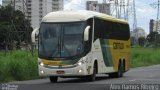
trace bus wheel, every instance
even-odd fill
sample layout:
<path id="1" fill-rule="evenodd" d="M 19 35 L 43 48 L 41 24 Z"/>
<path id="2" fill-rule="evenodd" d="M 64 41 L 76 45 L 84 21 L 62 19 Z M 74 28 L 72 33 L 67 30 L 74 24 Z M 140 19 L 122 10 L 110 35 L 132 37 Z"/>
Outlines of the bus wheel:
<path id="1" fill-rule="evenodd" d="M 89 77 L 87 77 L 89 81 L 95 81 L 96 79 L 97 67 L 96 63 L 95 62 L 93 69 L 93 74 L 88 76 Z"/>
<path id="2" fill-rule="evenodd" d="M 116 76 L 116 78 L 123 77 L 124 70 L 124 66 L 122 62 L 120 62 L 118 68 L 118 72 L 112 73 L 109 74 L 110 79 L 111 78 L 115 78 Z"/>
<path id="3" fill-rule="evenodd" d="M 123 63 L 121 62 L 120 61 L 119 66 L 117 74 L 118 79 L 119 77 L 123 77 L 124 69 Z"/>
<path id="4" fill-rule="evenodd" d="M 58 77 L 56 76 L 50 76 L 49 78 L 51 83 L 56 83 L 58 81 Z"/>

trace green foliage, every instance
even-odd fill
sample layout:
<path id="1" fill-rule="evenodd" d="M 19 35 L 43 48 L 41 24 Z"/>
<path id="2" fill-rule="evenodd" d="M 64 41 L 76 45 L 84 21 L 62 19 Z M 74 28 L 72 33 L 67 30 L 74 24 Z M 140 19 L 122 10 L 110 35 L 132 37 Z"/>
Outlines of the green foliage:
<path id="1" fill-rule="evenodd" d="M 139 37 L 138 39 L 139 45 L 143 47 L 145 44 L 145 37 Z"/>
<path id="2" fill-rule="evenodd" d="M 13 51 L 12 53 L 8 53 L 5 57 L 5 54 L 1 52 L 0 55 L 0 82 L 6 82 L 14 80 L 25 80 L 38 78 L 38 71 L 37 58 L 37 54 L 33 57 L 29 52 L 23 51 Z"/>
<path id="3" fill-rule="evenodd" d="M 146 39 L 148 42 L 150 46 L 159 47 L 160 47 L 160 34 L 157 33 L 159 32 L 151 32 L 147 37 Z"/>
<path id="4" fill-rule="evenodd" d="M 159 56 L 160 52 L 160 48 L 132 48 L 132 62 L 131 60 L 132 67 L 136 67 L 147 66 L 151 65 L 160 64 L 160 54 Z"/>
<path id="5" fill-rule="evenodd" d="M 15 10 L 10 6 L 5 6 L 7 7 L 1 7 L 0 10 L 0 33 L 1 31 L 0 36 L 0 49 L 4 49 L 4 47 L 9 47 L 13 48 L 13 42 L 17 41 L 16 45 L 17 43 L 16 47 L 17 46 L 16 48 L 20 48 L 20 44 L 22 41 L 27 42 L 27 40 L 30 40 L 30 35 L 32 30 L 31 26 L 30 21 L 26 19 L 24 14 L 21 11 Z"/>
<path id="6" fill-rule="evenodd" d="M 135 45 L 134 44 L 134 42 L 135 38 L 133 37 L 131 37 L 131 46 Z"/>
<path id="7" fill-rule="evenodd" d="M 147 37 L 148 42 L 149 42 L 151 43 L 155 41 L 155 36 L 159 33 L 157 32 L 151 32 Z"/>

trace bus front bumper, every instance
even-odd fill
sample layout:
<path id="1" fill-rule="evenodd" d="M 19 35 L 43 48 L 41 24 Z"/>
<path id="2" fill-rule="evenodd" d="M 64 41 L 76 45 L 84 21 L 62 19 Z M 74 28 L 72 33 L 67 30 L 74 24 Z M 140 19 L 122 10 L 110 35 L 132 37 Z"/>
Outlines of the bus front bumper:
<path id="1" fill-rule="evenodd" d="M 88 71 L 86 65 L 84 64 L 82 65 L 78 65 L 74 67 L 68 68 L 56 68 L 52 67 L 54 68 L 50 67 L 46 67 L 39 65 L 39 75 L 42 76 L 84 76 L 88 75 Z"/>

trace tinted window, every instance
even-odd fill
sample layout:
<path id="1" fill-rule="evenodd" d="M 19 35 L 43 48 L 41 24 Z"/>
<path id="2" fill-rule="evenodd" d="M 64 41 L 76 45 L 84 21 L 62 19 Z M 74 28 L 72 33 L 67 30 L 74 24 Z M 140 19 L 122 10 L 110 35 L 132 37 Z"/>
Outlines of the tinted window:
<path id="1" fill-rule="evenodd" d="M 96 38 L 111 39 L 124 40 L 128 40 L 130 36 L 129 27 L 129 25 L 127 24 L 125 24 L 117 22 L 107 21 L 97 18 L 95 18 L 95 30 L 94 37 L 95 35 L 94 40 L 98 39 Z"/>

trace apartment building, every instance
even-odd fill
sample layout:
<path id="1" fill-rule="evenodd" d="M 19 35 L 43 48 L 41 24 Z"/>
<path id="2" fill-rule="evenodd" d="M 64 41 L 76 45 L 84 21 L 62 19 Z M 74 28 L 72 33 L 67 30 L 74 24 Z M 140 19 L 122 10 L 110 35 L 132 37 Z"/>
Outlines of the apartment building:
<path id="1" fill-rule="evenodd" d="M 160 32 L 160 20 L 158 21 L 154 21 L 156 20 L 151 19 L 149 25 L 150 29 L 149 27 L 150 31 L 150 33 L 153 32 Z"/>
<path id="2" fill-rule="evenodd" d="M 98 1 L 87 1 L 86 4 L 86 10 L 89 10 L 98 12 L 110 15 L 110 4 L 104 3 L 98 3 Z"/>

